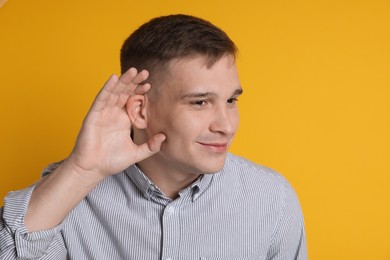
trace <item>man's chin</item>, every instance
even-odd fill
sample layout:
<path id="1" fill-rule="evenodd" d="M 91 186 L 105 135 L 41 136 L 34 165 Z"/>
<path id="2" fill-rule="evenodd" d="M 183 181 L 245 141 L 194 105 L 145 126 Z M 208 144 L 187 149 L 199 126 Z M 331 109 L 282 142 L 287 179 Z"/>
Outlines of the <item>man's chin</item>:
<path id="1" fill-rule="evenodd" d="M 219 172 L 223 169 L 225 162 L 226 156 L 224 156 L 224 159 L 217 163 L 218 162 L 214 162 L 214 164 L 210 164 L 204 167 L 204 169 L 202 169 L 202 173 L 205 174 L 214 174 Z M 210 166 L 211 165 L 213 166 Z"/>

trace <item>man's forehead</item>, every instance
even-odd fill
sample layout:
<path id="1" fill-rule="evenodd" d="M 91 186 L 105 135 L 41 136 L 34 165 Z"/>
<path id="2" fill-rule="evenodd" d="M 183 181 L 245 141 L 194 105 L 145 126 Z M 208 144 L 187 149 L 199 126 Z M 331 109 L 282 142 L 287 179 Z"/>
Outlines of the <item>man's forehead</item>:
<path id="1" fill-rule="evenodd" d="M 198 54 L 194 53 L 196 54 L 187 55 L 183 57 L 179 57 L 171 59 L 171 60 L 166 63 L 166 67 L 169 71 L 170 72 L 179 66 L 182 66 L 187 63 L 192 63 L 196 62 L 197 64 L 201 66 L 209 69 L 214 66 L 217 62 L 225 58 L 228 58 L 232 65 L 234 65 L 236 60 L 234 55 L 229 54 L 225 54 L 219 57 L 202 54 Z"/>
<path id="2" fill-rule="evenodd" d="M 162 69 L 158 71 L 153 80 L 152 92 L 155 92 L 155 97 L 163 95 L 175 96 L 179 98 L 183 96 L 205 95 L 207 93 L 208 96 L 215 95 L 221 95 L 222 91 L 224 96 L 233 94 L 237 90 L 241 90 L 240 84 L 235 65 L 235 58 L 230 55 L 226 55 L 219 59 L 210 66 L 208 63 L 208 57 L 203 55 L 194 55 L 173 59 L 165 64 Z M 221 71 L 221 67 L 223 73 L 215 71 L 217 70 Z"/>

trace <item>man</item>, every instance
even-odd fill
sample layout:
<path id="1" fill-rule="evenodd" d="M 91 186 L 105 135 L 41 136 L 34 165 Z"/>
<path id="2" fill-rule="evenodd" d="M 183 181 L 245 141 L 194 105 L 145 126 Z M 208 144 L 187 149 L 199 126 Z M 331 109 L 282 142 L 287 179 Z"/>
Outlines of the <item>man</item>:
<path id="1" fill-rule="evenodd" d="M 6 197 L 0 224 L 0 259 L 269 259 L 306 259 L 305 234 L 300 206 L 293 190 L 283 177 L 271 170 L 230 154 L 227 150 L 238 128 L 237 100 L 242 92 L 235 63 L 236 47 L 225 33 L 207 21 L 184 15 L 173 15 L 154 19 L 143 25 L 126 40 L 121 51 L 122 77 L 111 76 L 97 96 L 83 123 L 75 146 L 68 158 L 47 168 L 41 181 L 26 190 L 11 193 Z"/>

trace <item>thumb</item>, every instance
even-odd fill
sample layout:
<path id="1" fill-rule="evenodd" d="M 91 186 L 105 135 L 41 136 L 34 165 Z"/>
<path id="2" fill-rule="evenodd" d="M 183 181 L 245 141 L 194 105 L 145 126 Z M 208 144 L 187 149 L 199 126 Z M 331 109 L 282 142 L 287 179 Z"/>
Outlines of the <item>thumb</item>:
<path id="1" fill-rule="evenodd" d="M 137 159 L 136 159 L 138 162 L 143 160 L 147 158 L 160 151 L 162 143 L 166 140 L 166 136 L 162 133 L 158 133 L 150 138 L 147 142 L 139 146 L 136 155 Z"/>

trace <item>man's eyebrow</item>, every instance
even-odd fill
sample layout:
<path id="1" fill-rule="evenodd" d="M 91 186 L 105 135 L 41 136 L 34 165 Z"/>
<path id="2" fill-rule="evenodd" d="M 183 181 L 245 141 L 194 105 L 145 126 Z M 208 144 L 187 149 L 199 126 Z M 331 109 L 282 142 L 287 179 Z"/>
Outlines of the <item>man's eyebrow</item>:
<path id="1" fill-rule="evenodd" d="M 187 93 L 181 96 L 180 99 L 184 99 L 199 98 L 203 98 L 211 96 L 216 96 L 216 94 L 212 92 L 193 92 L 191 93 Z"/>
<path id="2" fill-rule="evenodd" d="M 193 93 L 189 93 L 183 94 L 180 98 L 180 99 L 184 99 L 199 98 L 203 98 L 213 96 L 217 96 L 217 94 L 213 92 L 191 92 Z M 238 96 L 242 94 L 243 93 L 243 89 L 240 87 L 233 92 L 232 96 Z"/>
<path id="3" fill-rule="evenodd" d="M 233 95 L 234 96 L 238 96 L 242 94 L 243 94 L 243 90 L 242 87 L 237 88 L 234 92 Z"/>

